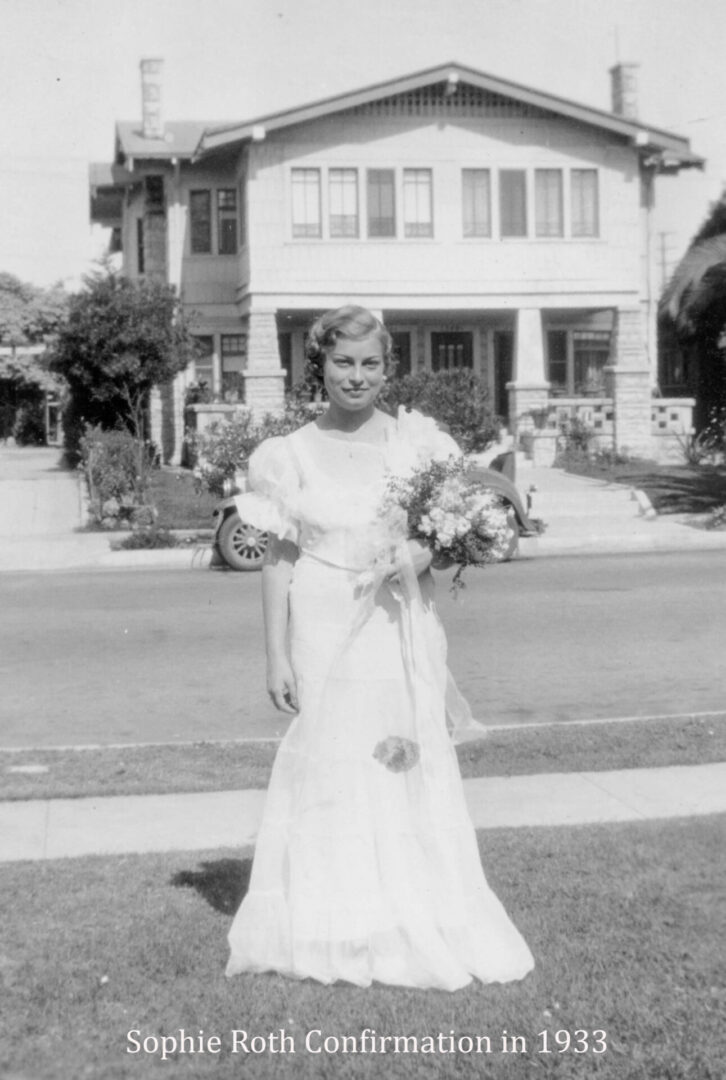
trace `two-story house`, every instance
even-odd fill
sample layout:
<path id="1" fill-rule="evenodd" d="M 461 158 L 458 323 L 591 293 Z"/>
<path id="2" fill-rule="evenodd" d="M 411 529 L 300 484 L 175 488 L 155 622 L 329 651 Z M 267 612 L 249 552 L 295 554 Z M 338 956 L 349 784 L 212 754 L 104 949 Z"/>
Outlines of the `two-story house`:
<path id="1" fill-rule="evenodd" d="M 232 124 L 164 123 L 161 117 L 161 61 L 142 61 L 143 122 L 118 124 L 114 165 L 92 167 L 92 220 L 112 226 L 128 276 L 156 275 L 178 287 L 199 336 L 200 358 L 157 403 L 157 429 L 168 460 L 180 454 L 184 387 L 203 380 L 222 401 L 243 401 L 260 411 L 280 408 L 285 388 L 303 374 L 305 329 L 321 310 L 354 301 L 381 313 L 394 338 L 401 370 L 471 367 L 487 382 L 498 411 L 515 431 L 529 426 L 552 436 L 563 409 L 585 417 L 606 441 L 637 454 L 654 454 L 653 432 L 688 423 L 688 405 L 674 402 L 654 420 L 656 303 L 651 219 L 656 177 L 701 164 L 683 137 L 651 127 L 637 118 L 633 64 L 612 69 L 613 112 L 600 111 L 452 63 L 260 118 Z"/>

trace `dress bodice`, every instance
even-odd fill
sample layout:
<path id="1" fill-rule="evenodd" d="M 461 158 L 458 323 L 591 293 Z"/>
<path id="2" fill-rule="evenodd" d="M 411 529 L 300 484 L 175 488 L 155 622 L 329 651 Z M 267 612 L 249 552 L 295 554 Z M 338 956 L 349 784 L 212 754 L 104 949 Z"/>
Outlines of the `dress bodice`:
<path id="1" fill-rule="evenodd" d="M 389 477 L 406 475 L 420 465 L 461 455 L 454 439 L 439 430 L 434 421 L 416 412 L 408 413 L 401 409 L 396 420 L 382 429 L 378 442 L 354 441 L 310 423 L 287 436 L 268 439 L 253 453 L 249 465 L 249 492 L 237 498 L 237 507 L 244 521 L 293 541 L 302 551 L 332 564 L 363 570 L 401 537 L 401 522 L 378 513 Z"/>

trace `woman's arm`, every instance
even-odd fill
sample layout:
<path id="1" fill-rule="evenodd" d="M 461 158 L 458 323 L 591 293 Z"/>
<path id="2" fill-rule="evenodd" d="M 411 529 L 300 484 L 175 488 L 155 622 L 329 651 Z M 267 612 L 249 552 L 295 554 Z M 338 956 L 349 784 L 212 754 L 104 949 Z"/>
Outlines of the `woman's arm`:
<path id="1" fill-rule="evenodd" d="M 297 546 L 290 541 L 282 540 L 271 533 L 262 570 L 262 587 L 267 665 L 267 690 L 274 704 L 281 711 L 292 714 L 298 711 L 296 684 L 288 654 L 287 641 L 289 610 L 289 591 L 294 565 L 299 554 Z"/>

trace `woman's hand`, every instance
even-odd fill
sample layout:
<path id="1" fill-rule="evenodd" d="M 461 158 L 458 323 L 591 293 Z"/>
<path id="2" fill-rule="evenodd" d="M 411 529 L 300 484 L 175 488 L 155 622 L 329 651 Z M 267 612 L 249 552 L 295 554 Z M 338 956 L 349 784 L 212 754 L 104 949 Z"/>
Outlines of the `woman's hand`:
<path id="1" fill-rule="evenodd" d="M 416 576 L 419 577 L 431 567 L 433 556 L 431 551 L 428 545 L 421 541 L 416 539 L 411 539 L 406 542 L 406 546 L 408 553 L 408 561 Z M 399 583 L 401 571 L 403 567 L 399 564 L 395 566 L 388 580 L 394 584 Z"/>
<path id="2" fill-rule="evenodd" d="M 267 687 L 268 693 L 273 703 L 278 710 L 288 714 L 295 714 L 299 711 L 296 682 L 292 668 L 287 658 L 268 659 L 267 672 Z"/>

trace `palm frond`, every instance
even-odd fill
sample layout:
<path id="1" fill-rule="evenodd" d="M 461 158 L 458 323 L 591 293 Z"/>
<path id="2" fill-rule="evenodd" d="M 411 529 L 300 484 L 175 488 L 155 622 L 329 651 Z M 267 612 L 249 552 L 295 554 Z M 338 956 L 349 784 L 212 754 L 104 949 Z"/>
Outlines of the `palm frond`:
<path id="1" fill-rule="evenodd" d="M 676 268 L 662 295 L 659 306 L 661 314 L 667 316 L 678 326 L 686 326 L 692 321 L 690 307 L 702 308 L 698 298 L 699 290 L 707 284 L 704 280 L 708 274 L 721 264 L 726 264 L 726 233 L 698 242 L 690 247 Z"/>

